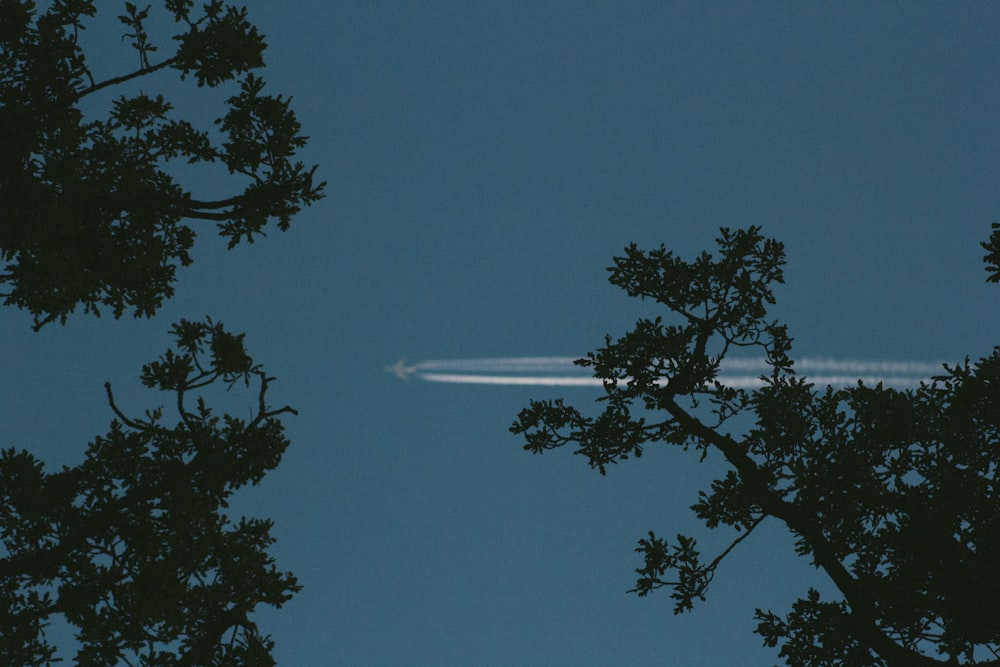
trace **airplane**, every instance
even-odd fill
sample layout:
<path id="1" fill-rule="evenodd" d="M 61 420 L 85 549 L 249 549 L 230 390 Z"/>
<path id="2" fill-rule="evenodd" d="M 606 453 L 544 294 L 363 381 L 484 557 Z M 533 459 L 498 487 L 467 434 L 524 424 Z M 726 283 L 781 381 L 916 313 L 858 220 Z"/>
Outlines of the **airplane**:
<path id="1" fill-rule="evenodd" d="M 413 373 L 417 371 L 416 366 L 406 366 L 404 359 L 401 359 L 393 365 L 385 367 L 385 371 L 395 373 L 401 380 L 408 380 Z"/>

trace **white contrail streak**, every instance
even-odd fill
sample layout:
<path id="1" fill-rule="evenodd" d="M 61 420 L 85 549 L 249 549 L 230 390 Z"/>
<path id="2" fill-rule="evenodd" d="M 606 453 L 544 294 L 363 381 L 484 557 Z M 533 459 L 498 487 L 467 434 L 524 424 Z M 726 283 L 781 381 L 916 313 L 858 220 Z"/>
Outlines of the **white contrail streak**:
<path id="1" fill-rule="evenodd" d="M 426 360 L 408 365 L 401 361 L 387 369 L 405 379 L 412 377 L 429 382 L 489 385 L 527 386 L 603 387 L 603 380 L 589 375 L 590 370 L 574 365 L 574 357 L 507 357 L 472 359 Z M 915 361 L 863 360 L 845 360 L 821 358 L 803 358 L 795 361 L 794 367 L 797 373 L 816 385 L 848 386 L 856 384 L 860 380 L 869 385 L 880 383 L 898 388 L 915 387 L 942 371 L 942 364 Z M 726 359 L 722 362 L 717 380 L 723 384 L 734 388 L 755 389 L 765 385 L 760 375 L 770 375 L 770 369 L 764 357 Z"/>
<path id="2" fill-rule="evenodd" d="M 563 372 L 580 369 L 573 364 L 575 357 L 510 357 L 503 358 L 461 359 L 422 361 L 411 365 L 416 371 L 452 371 L 463 372 L 470 371 L 493 372 Z"/>
<path id="3" fill-rule="evenodd" d="M 449 383 L 510 385 L 535 386 L 603 386 L 603 381 L 595 377 L 524 376 L 478 375 L 434 373 L 419 373 L 415 376 L 425 381 Z"/>

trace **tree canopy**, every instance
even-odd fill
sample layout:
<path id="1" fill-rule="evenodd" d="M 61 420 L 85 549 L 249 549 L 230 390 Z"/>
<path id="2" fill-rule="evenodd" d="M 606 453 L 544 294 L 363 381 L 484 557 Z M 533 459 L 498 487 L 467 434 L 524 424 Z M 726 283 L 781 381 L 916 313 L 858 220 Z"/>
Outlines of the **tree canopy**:
<path id="1" fill-rule="evenodd" d="M 0 539 L 7 554 L 0 561 L 0 663 L 12 665 L 46 665 L 58 648 L 47 641 L 43 628 L 59 613 L 76 629 L 80 645 L 76 664 L 99 666 L 125 663 L 148 665 L 271 664 L 271 642 L 247 616 L 261 603 L 279 607 L 299 588 L 293 575 L 278 571 L 266 550 L 273 541 L 270 520 L 242 518 L 235 523 L 223 513 L 233 492 L 247 484 L 257 484 L 267 471 L 277 466 L 288 443 L 279 416 L 296 410 L 268 406 L 266 393 L 273 379 L 245 352 L 242 335 L 231 335 L 221 323 L 180 321 L 172 330 L 177 346 L 142 368 L 141 384 L 170 394 L 176 421 L 169 426 L 162 407 L 146 410 L 144 417 L 128 417 L 116 403 L 110 384 L 105 389 L 115 417 L 107 434 L 92 440 L 82 463 L 50 474 L 31 452 L 7 449 L 0 452 Z M 217 383 L 253 387 L 256 394 L 250 419 L 215 414 L 201 393 Z"/>
<path id="2" fill-rule="evenodd" d="M 242 9 L 219 1 L 164 0 L 155 22 L 151 10 L 126 1 L 118 21 L 136 58 L 134 69 L 102 78 L 93 75 L 80 44 L 86 21 L 96 16 L 96 2 L 53 0 L 41 12 L 31 0 L 0 0 L 0 261 L 0 291 L 5 303 L 29 311 L 36 330 L 53 321 L 65 322 L 79 305 L 84 313 L 152 316 L 172 291 L 177 266 L 190 264 L 196 224 L 215 224 L 230 247 L 264 234 L 268 224 L 286 230 L 293 215 L 322 196 L 323 184 L 294 155 L 306 143 L 287 97 L 266 95 L 259 75 L 265 43 Z M 230 496 L 277 466 L 287 445 L 281 418 L 295 409 L 269 406 L 266 395 L 274 380 L 248 355 L 240 335 L 207 318 L 173 324 L 174 347 L 142 368 L 142 384 L 170 394 L 170 410 L 155 406 L 136 418 L 117 404 L 110 383 L 104 389 L 114 418 L 107 434 L 91 441 L 81 464 L 52 472 L 29 450 L 0 450 L 0 664 L 45 665 L 63 658 L 46 628 L 59 619 L 72 627 L 78 644 L 75 665 L 273 665 L 271 640 L 250 617 L 259 604 L 279 607 L 300 588 L 293 574 L 279 571 L 267 550 L 273 541 L 270 519 L 226 516 Z M 200 87 L 235 86 L 213 130 L 174 117 L 172 104 L 161 95 L 147 95 L 131 82 L 171 70 Z M 220 181 L 240 185 L 232 195 L 202 200 L 179 180 L 193 173 L 183 164 L 220 163 L 228 173 Z M 218 385 L 252 390 L 249 419 L 213 411 L 209 400 Z M 98 92 L 117 87 L 127 90 L 110 101 L 107 118 L 87 119 Z M 169 41 L 153 41 L 147 25 L 174 24 L 172 56 L 157 57 Z"/>
<path id="3" fill-rule="evenodd" d="M 124 38 L 134 51 L 134 67 L 102 78 L 91 71 L 80 41 L 89 20 L 97 14 L 95 1 L 54 0 L 40 13 L 33 0 L 0 0 L 0 207 L 0 293 L 5 303 L 30 311 L 37 329 L 52 321 L 64 322 L 77 307 L 98 315 L 104 307 L 118 317 L 130 310 L 135 316 L 151 316 L 172 293 L 177 267 L 191 264 L 191 249 L 200 225 L 214 224 L 231 248 L 243 241 L 252 242 L 271 222 L 284 231 L 297 211 L 322 197 L 323 184 L 314 181 L 315 166 L 308 168 L 294 158 L 306 140 L 287 97 L 264 94 L 265 82 L 255 71 L 263 67 L 264 38 L 248 20 L 246 9 L 213 0 L 196 5 L 192 0 L 166 0 L 158 7 L 160 22 L 174 24 L 173 35 L 155 39 L 148 31 L 151 10 L 126 1 L 119 17 Z M 176 115 L 169 99 L 127 87 L 139 78 L 149 87 L 170 71 L 199 87 L 236 86 L 214 128 L 200 128 Z M 218 163 L 244 185 L 228 196 L 207 199 L 180 181 L 178 165 Z M 105 118 L 89 119 L 80 106 L 99 92 L 120 87 L 126 90 L 112 100 Z"/>
<path id="4" fill-rule="evenodd" d="M 1000 665 L 1000 544 L 1000 346 L 984 359 L 943 367 L 941 375 L 913 389 L 898 390 L 887 386 L 818 387 L 796 373 L 786 324 L 767 318 L 774 284 L 783 282 L 784 247 L 754 228 L 720 231 L 717 257 L 707 252 L 688 262 L 662 247 L 645 253 L 633 245 L 610 267 L 610 281 L 632 295 L 663 305 L 671 318 L 641 319 L 632 331 L 576 362 L 604 380 L 603 411 L 591 417 L 559 400 L 533 401 L 510 428 L 525 437 L 525 450 L 537 453 L 569 445 L 600 472 L 659 443 L 723 455 L 730 470 L 698 495 L 692 509 L 710 530 L 726 525 L 738 532 L 731 546 L 711 560 L 703 560 L 694 537 L 679 535 L 670 541 L 650 532 L 636 548 L 643 558 L 634 590 L 640 597 L 668 587 L 676 613 L 689 611 L 704 597 L 721 561 L 764 520 L 781 521 L 793 535 L 797 554 L 808 557 L 840 591 L 838 599 L 824 599 L 811 588 L 784 614 L 757 609 L 757 632 L 793 667 L 827 665 L 882 666 L 957 664 Z M 728 388 L 715 379 L 723 358 L 739 350 L 763 352 L 771 369 L 758 390 Z M 994 224 L 985 259 L 990 281 L 1000 280 L 1000 225 Z"/>

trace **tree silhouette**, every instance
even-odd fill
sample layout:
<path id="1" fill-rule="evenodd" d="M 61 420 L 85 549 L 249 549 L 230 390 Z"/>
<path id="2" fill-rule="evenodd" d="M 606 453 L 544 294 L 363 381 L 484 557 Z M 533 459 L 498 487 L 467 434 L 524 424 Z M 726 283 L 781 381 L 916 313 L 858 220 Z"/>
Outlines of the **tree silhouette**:
<path id="1" fill-rule="evenodd" d="M 79 39 L 85 20 L 97 14 L 94 1 L 52 0 L 41 13 L 30 0 L 0 0 L 0 257 L 5 263 L 0 281 L 4 303 L 30 311 L 36 330 L 53 321 L 65 322 L 78 305 L 95 316 L 108 307 L 117 318 L 130 308 L 135 316 L 151 316 L 173 291 L 176 267 L 189 264 L 196 231 L 181 221 L 215 225 L 231 247 L 260 235 L 271 222 L 286 230 L 293 214 L 322 197 L 323 184 L 293 156 L 306 143 L 287 99 L 263 94 L 264 81 L 250 71 L 262 67 L 263 39 L 241 9 L 211 0 L 196 10 L 192 0 L 164 0 L 160 16 L 176 26 L 174 54 L 157 61 L 158 48 L 147 31 L 151 10 L 126 2 L 119 20 L 138 60 L 135 70 L 97 80 L 86 63 Z M 0 665 L 44 665 L 59 660 L 45 628 L 58 616 L 76 630 L 78 665 L 272 665 L 272 642 L 249 617 L 258 605 L 281 606 L 299 587 L 293 574 L 278 571 L 268 553 L 271 521 L 244 517 L 234 521 L 224 513 L 231 495 L 277 466 L 288 443 L 279 418 L 294 409 L 269 407 L 266 394 L 273 380 L 245 351 L 243 337 L 208 319 L 172 325 L 176 346 L 142 369 L 143 385 L 170 393 L 174 424 L 168 424 L 162 406 L 131 418 L 116 402 L 110 385 L 104 386 L 114 418 L 108 434 L 91 441 L 82 464 L 51 472 L 30 452 L 11 448 L 0 452 Z M 161 96 L 132 90 L 111 100 L 107 118 L 87 120 L 80 107 L 114 86 L 130 87 L 159 71 L 173 70 L 203 88 L 232 82 L 238 88 L 211 132 L 172 117 L 172 105 Z M 221 163 L 241 190 L 220 199 L 199 199 L 175 179 L 178 163 Z M 250 419 L 212 412 L 207 399 L 218 384 L 255 390 Z"/>
<path id="2" fill-rule="evenodd" d="M 267 471 L 277 466 L 288 443 L 278 416 L 295 412 L 291 407 L 271 408 L 265 398 L 272 379 L 247 355 L 241 339 L 210 320 L 198 323 L 183 320 L 172 328 L 177 346 L 143 368 L 142 384 L 171 394 L 177 422 L 166 426 L 162 407 L 146 411 L 143 418 L 127 417 L 115 402 L 110 385 L 106 385 L 107 397 L 116 416 L 107 435 L 93 440 L 81 465 L 48 474 L 30 452 L 8 449 L 0 453 L 0 536 L 7 555 L 0 562 L 0 663 L 8 665 L 47 665 L 57 648 L 46 641 L 43 629 L 52 616 L 59 613 L 76 628 L 81 647 L 75 659 L 82 665 L 140 664 L 145 665 L 274 664 L 270 657 L 271 642 L 247 616 L 259 603 L 280 607 L 299 587 L 291 574 L 278 572 L 265 550 L 272 542 L 269 520 L 241 518 L 236 524 L 223 513 L 233 492 L 247 484 L 257 484 Z M 255 386 L 256 404 L 249 420 L 215 415 L 202 394 L 215 384 Z"/>
<path id="3" fill-rule="evenodd" d="M 526 438 L 525 450 L 537 453 L 570 444 L 600 472 L 656 443 L 721 453 L 731 469 L 699 495 L 692 509 L 709 529 L 731 525 L 739 534 L 731 546 L 709 562 L 701 558 L 695 538 L 681 535 L 670 541 L 650 532 L 635 550 L 644 556 L 634 591 L 642 597 L 664 586 L 671 590 L 675 613 L 688 611 L 705 595 L 719 563 L 766 518 L 782 522 L 795 537 L 795 549 L 826 574 L 840 592 L 840 599 L 824 600 L 811 588 L 784 616 L 757 609 L 758 633 L 791 665 L 911 666 L 949 664 L 1000 664 L 1000 499 L 996 487 L 1000 468 L 1000 348 L 971 366 L 967 359 L 916 389 L 901 391 L 882 386 L 816 387 L 795 372 L 786 325 L 766 318 L 774 283 L 783 282 L 784 247 L 754 228 L 720 232 L 718 258 L 706 253 L 687 263 L 664 248 L 645 253 L 632 245 L 610 270 L 610 280 L 631 295 L 654 300 L 672 313 L 672 321 L 641 319 L 634 330 L 577 362 L 604 380 L 603 412 L 589 417 L 560 400 L 531 402 L 510 429 Z M 715 379 L 722 359 L 737 348 L 763 351 L 771 368 L 760 389 L 749 391 L 724 386 Z M 985 259 L 992 281 L 998 272 L 998 228 L 995 224 Z"/>
<path id="4" fill-rule="evenodd" d="M 294 156 L 306 141 L 287 98 L 263 94 L 264 80 L 251 72 L 263 66 L 264 39 L 246 17 L 246 11 L 216 0 L 203 3 L 196 14 L 192 0 L 165 0 L 162 10 L 176 26 L 171 39 L 154 43 L 146 28 L 151 10 L 126 2 L 120 20 L 136 58 L 135 69 L 99 80 L 91 72 L 79 41 L 87 19 L 97 14 L 94 1 L 56 0 L 40 15 L 31 0 L 0 0 L 0 259 L 6 263 L 0 276 L 0 297 L 33 315 L 36 329 L 52 321 L 64 322 L 78 305 L 98 315 L 105 306 L 118 318 L 130 308 L 135 316 L 151 316 L 172 293 L 177 265 L 189 265 L 196 232 L 185 220 L 204 225 L 214 223 L 231 248 L 243 240 L 252 242 L 272 220 L 285 231 L 293 214 L 322 197 L 323 184 L 314 182 L 315 167 L 307 169 Z M 226 111 L 212 131 L 196 128 L 190 121 L 174 118 L 172 104 L 162 96 L 133 90 L 112 100 L 107 117 L 96 121 L 85 117 L 80 105 L 100 91 L 141 79 L 172 70 L 203 88 L 238 80 L 238 91 L 226 100 Z M 241 191 L 225 197 L 202 200 L 170 172 L 181 163 L 218 163 L 244 183 Z M 172 41 L 172 55 L 160 57 L 160 50 Z"/>

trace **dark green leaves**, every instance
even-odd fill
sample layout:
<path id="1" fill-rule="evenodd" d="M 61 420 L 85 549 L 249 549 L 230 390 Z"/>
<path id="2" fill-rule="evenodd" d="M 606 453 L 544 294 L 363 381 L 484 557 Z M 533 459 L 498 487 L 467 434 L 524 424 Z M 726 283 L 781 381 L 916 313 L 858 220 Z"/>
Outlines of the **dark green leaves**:
<path id="1" fill-rule="evenodd" d="M 190 11 L 194 5 L 194 0 L 165 0 L 165 8 L 173 14 L 175 21 L 180 22 L 189 20 Z"/>
<path id="2" fill-rule="evenodd" d="M 560 399 L 553 401 L 535 401 L 520 413 L 517 421 L 510 428 L 512 433 L 525 435 L 524 449 L 536 454 L 572 443 L 579 445 L 572 453 L 584 456 L 592 467 L 605 474 L 609 465 L 628 458 L 641 456 L 644 443 L 656 437 L 656 428 L 648 429 L 643 419 L 631 421 L 626 407 L 620 404 L 610 404 L 598 418 L 586 418 Z"/>
<path id="3" fill-rule="evenodd" d="M 24 5 L 2 4 L 0 63 L 0 262 L 0 298 L 33 314 L 35 329 L 54 321 L 63 322 L 80 306 L 85 313 L 150 317 L 172 293 L 178 267 L 190 264 L 195 231 L 190 222 L 214 224 L 232 248 L 242 240 L 251 241 L 273 222 L 286 231 L 294 214 L 322 198 L 323 184 L 314 182 L 315 167 L 307 168 L 293 157 L 306 143 L 287 98 L 263 95 L 263 79 L 249 71 L 262 67 L 263 38 L 247 20 L 246 11 L 215 1 L 204 4 L 198 17 L 191 2 L 167 2 L 178 26 L 176 54 L 160 56 L 147 27 L 157 9 L 124 2 L 124 39 L 139 55 L 138 69 L 95 82 L 75 37 L 95 10 L 92 2 L 56 2 L 34 18 Z M 105 119 L 85 119 L 79 107 L 81 98 L 144 76 L 144 87 L 157 85 L 156 73 L 170 68 L 194 75 L 199 85 L 216 86 L 243 76 L 238 93 L 229 97 L 216 129 L 201 129 L 174 114 L 172 103 L 161 95 L 141 92 L 116 97 Z M 178 163 L 221 163 L 235 179 L 233 195 L 204 201 L 180 182 Z M 159 49 L 171 42 L 160 38 Z"/>
<path id="4" fill-rule="evenodd" d="M 989 253 L 983 257 L 986 267 L 988 275 L 987 282 L 1000 282 L 1000 223 L 993 223 L 991 235 L 986 242 L 980 244 Z"/>
<path id="5" fill-rule="evenodd" d="M 576 409 L 565 405 L 561 398 L 554 401 L 532 401 L 530 407 L 521 411 L 516 422 L 509 428 L 513 434 L 524 434 L 526 439 L 525 450 L 538 454 L 546 450 L 562 446 L 571 440 L 572 435 L 563 435 L 563 431 L 569 428 L 570 434 L 577 433 L 579 429 L 589 423 Z"/>
<path id="6" fill-rule="evenodd" d="M 791 665 L 907 665 L 968 664 L 987 655 L 1000 655 L 1000 585 L 1000 499 L 996 483 L 1000 468 L 1000 346 L 984 360 L 949 367 L 929 384 L 903 391 L 877 385 L 819 389 L 796 373 L 786 326 L 766 319 L 773 283 L 782 281 L 783 249 L 753 227 L 743 231 L 721 230 L 718 257 L 704 253 L 688 263 L 663 248 L 646 253 L 631 245 L 611 269 L 611 281 L 634 296 L 648 297 L 667 307 L 670 318 L 639 319 L 634 329 L 578 361 L 604 380 L 603 411 L 591 417 L 559 401 L 533 402 L 510 430 L 526 437 L 526 449 L 537 453 L 568 444 L 600 471 L 659 442 L 719 452 L 732 467 L 691 507 L 707 527 L 732 526 L 742 534 L 712 563 L 702 564 L 693 539 L 681 536 L 671 543 L 652 534 L 638 542 L 644 562 L 633 592 L 643 595 L 668 586 L 678 614 L 703 597 L 718 563 L 767 516 L 782 521 L 794 536 L 796 553 L 807 558 L 839 589 L 841 599 L 825 602 L 811 589 L 784 618 L 758 610 L 758 633 Z M 771 367 L 758 390 L 724 388 L 715 377 L 726 356 L 741 347 L 765 357 Z M 1000 225 L 994 224 L 985 259 L 993 282 L 1000 282 Z"/>
<path id="7" fill-rule="evenodd" d="M 229 213 L 220 218 L 219 233 L 229 238 L 229 248 L 235 247 L 242 239 L 251 243 L 270 219 L 276 219 L 279 229 L 286 230 L 292 216 L 300 210 L 302 205 L 310 205 L 321 197 L 322 184 L 315 185 L 313 179 L 315 168 L 306 169 L 302 163 L 292 161 L 293 154 L 305 144 L 305 138 L 299 134 L 300 126 L 289 106 L 292 99 L 262 95 L 264 82 L 251 74 L 242 82 L 240 94 L 229 99 L 230 109 L 224 118 L 217 122 L 228 137 L 220 157 L 231 173 L 244 175 L 254 179 L 241 197 L 232 201 Z"/>
<path id="8" fill-rule="evenodd" d="M 678 534 L 676 544 L 672 545 L 650 532 L 647 538 L 640 539 L 636 551 L 643 554 L 645 563 L 643 567 L 635 571 L 640 575 L 636 587 L 628 592 L 636 592 L 640 596 L 645 596 L 657 588 L 668 586 L 673 588 L 671 596 L 676 602 L 674 609 L 675 614 L 691 611 L 695 599 L 704 601 L 704 593 L 711 579 L 709 571 L 701 565 L 695 539 Z M 661 578 L 671 571 L 675 571 L 678 578 L 674 581 L 666 581 Z"/>
<path id="9" fill-rule="evenodd" d="M 193 72 L 198 85 L 214 87 L 241 74 L 264 66 L 262 54 L 266 46 L 264 40 L 255 27 L 247 21 L 247 8 L 226 7 L 223 12 L 223 2 L 213 1 L 205 5 L 205 19 L 192 25 L 190 30 L 174 37 L 180 43 L 173 67 L 182 72 L 182 78 Z"/>
<path id="10" fill-rule="evenodd" d="M 635 296 L 649 296 L 670 307 L 680 321 L 669 325 L 661 318 L 639 320 L 634 329 L 615 341 L 608 335 L 605 346 L 576 363 L 592 368 L 595 377 L 605 380 L 605 412 L 593 420 L 560 403 L 533 403 L 511 430 L 526 435 L 526 448 L 536 453 L 571 442 L 580 445 L 574 452 L 586 456 L 591 466 L 605 473 L 607 465 L 632 456 L 638 457 L 650 441 L 706 448 L 704 437 L 680 426 L 678 398 L 709 396 L 720 424 L 747 407 L 746 395 L 714 384 L 720 360 L 732 346 L 761 346 L 773 361 L 776 374 L 788 372 L 787 339 L 783 326 L 759 320 L 765 313 L 763 303 L 773 303 L 769 283 L 781 280 L 782 244 L 763 238 L 756 227 L 743 232 L 721 231 L 719 260 L 705 254 L 693 263 L 684 262 L 663 248 L 646 254 L 632 245 L 615 263 L 610 280 Z M 667 419 L 649 424 L 642 411 L 667 411 Z"/>
<path id="11" fill-rule="evenodd" d="M 206 322 L 192 322 L 184 319 L 172 326 L 171 333 L 176 339 L 179 353 L 169 349 L 158 360 L 145 365 L 142 374 L 142 381 L 145 386 L 168 391 L 197 389 L 219 380 L 230 386 L 239 381 L 249 388 L 252 377 L 261 375 L 260 366 L 253 364 L 243 345 L 244 334 L 236 335 L 228 333 L 221 324 L 206 318 Z"/>
<path id="12" fill-rule="evenodd" d="M 123 38 L 127 38 L 138 53 L 141 67 L 146 68 L 151 66 L 148 59 L 149 54 L 158 51 L 156 47 L 150 43 L 149 38 L 145 30 L 144 21 L 149 17 L 150 5 L 139 11 L 136 5 L 130 2 L 125 2 L 126 14 L 118 17 L 120 22 L 133 32 L 126 32 Z"/>
<path id="13" fill-rule="evenodd" d="M 44 664 L 51 652 L 44 635 L 44 624 L 55 613 L 77 628 L 80 645 L 75 661 L 83 666 L 117 664 L 124 659 L 143 665 L 271 664 L 271 641 L 260 633 L 250 616 L 258 605 L 282 606 L 299 587 L 293 575 L 278 570 L 267 550 L 273 542 L 270 521 L 243 517 L 233 522 L 224 512 L 232 493 L 276 467 L 288 443 L 279 416 L 295 410 L 266 406 L 266 391 L 271 381 L 246 353 L 240 336 L 229 333 L 219 324 L 182 322 L 173 327 L 177 346 L 143 369 L 143 383 L 170 392 L 178 421 L 172 426 L 163 423 L 161 408 L 147 411 L 145 419 L 126 416 L 107 392 L 117 418 L 105 436 L 94 438 L 81 465 L 48 474 L 30 453 L 7 450 L 0 454 L 0 629 L 0 661 L 4 664 Z M 244 378 L 258 381 L 249 420 L 215 415 L 205 399 L 190 394 L 219 380 L 229 384 Z"/>
<path id="14" fill-rule="evenodd" d="M 54 0 L 39 13 L 31 1 L 0 0 L 0 262 L 0 297 L 30 312 L 36 329 L 76 311 L 151 316 L 172 293 L 176 269 L 189 264 L 196 231 L 182 221 L 208 221 L 234 244 L 241 238 L 251 239 L 273 220 L 284 231 L 293 213 L 320 198 L 322 187 L 293 156 L 305 143 L 287 100 L 262 95 L 263 79 L 246 73 L 262 66 L 263 39 L 246 18 L 246 10 L 210 0 L 197 11 L 191 0 L 165 0 L 178 28 L 176 54 L 160 54 L 172 40 L 151 35 L 157 8 L 124 2 L 118 18 L 124 27 L 123 42 L 138 54 L 137 69 L 96 81 L 76 38 L 97 11 L 93 1 Z M 273 645 L 250 618 L 257 605 L 281 606 L 299 587 L 293 575 L 278 571 L 267 551 L 273 541 L 268 520 L 228 517 L 224 512 L 232 493 L 276 468 L 288 443 L 279 416 L 296 411 L 267 405 L 267 390 L 273 381 L 246 351 L 242 337 L 209 320 L 174 324 L 175 346 L 142 368 L 142 384 L 170 393 L 169 408 L 151 407 L 141 417 L 129 416 L 116 403 L 109 383 L 104 386 L 115 417 L 106 435 L 93 439 L 81 464 L 49 474 L 28 451 L 0 451 L 0 665 L 44 665 L 54 658 L 44 630 L 55 614 L 74 627 L 78 645 L 74 665 L 269 665 Z M 171 67 L 210 87 L 248 75 L 218 130 L 203 130 L 175 116 L 173 105 L 163 95 L 138 91 L 129 83 L 143 76 L 146 90 Z M 218 200 L 198 201 L 180 182 L 177 162 L 236 165 L 236 194 Z M 247 419 L 213 412 L 207 392 L 220 381 L 228 390 L 238 383 L 255 388 Z M 100 90 L 124 85 L 102 118 L 85 119 L 79 104 L 87 96 L 89 109 L 101 108 Z"/>
<path id="15" fill-rule="evenodd" d="M 622 288 L 631 296 L 654 299 L 694 323 L 703 323 L 725 333 L 733 342 L 752 343 L 759 334 L 759 322 L 766 314 L 766 305 L 775 303 L 770 284 L 783 282 L 784 249 L 782 243 L 761 237 L 759 226 L 734 232 L 724 227 L 717 242 L 721 256 L 717 261 L 709 253 L 703 253 L 692 262 L 684 262 L 663 246 L 647 253 L 633 245 L 626 249 L 625 257 L 616 258 L 609 281 Z"/>
<path id="16" fill-rule="evenodd" d="M 760 621 L 756 632 L 764 637 L 765 646 L 776 646 L 785 638 L 793 638 L 783 644 L 779 653 L 790 667 L 812 667 L 822 665 L 836 665 L 844 667 L 884 667 L 890 663 L 874 655 L 871 650 L 857 641 L 846 629 L 850 627 L 849 608 L 842 602 L 823 602 L 815 589 L 809 589 L 806 598 L 796 601 L 791 612 L 784 620 L 770 612 L 756 611 L 756 619 Z"/>

